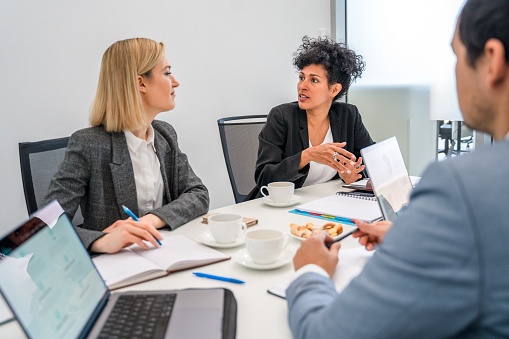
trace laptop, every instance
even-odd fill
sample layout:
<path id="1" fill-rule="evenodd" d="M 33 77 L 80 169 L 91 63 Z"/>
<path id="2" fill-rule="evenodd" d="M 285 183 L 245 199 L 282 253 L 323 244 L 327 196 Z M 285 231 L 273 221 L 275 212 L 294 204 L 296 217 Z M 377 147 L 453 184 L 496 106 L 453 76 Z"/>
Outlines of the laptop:
<path id="1" fill-rule="evenodd" d="M 102 338 L 125 337 L 120 331 L 127 330 L 129 337 L 172 338 L 234 338 L 236 330 L 236 302 L 231 291 L 224 289 L 191 289 L 167 291 L 136 291 L 110 293 L 99 274 L 70 221 L 56 200 L 35 213 L 25 222 L 0 238 L 0 291 L 28 337 L 33 338 Z M 114 309 L 124 307 L 119 313 Z M 129 316 L 129 310 L 135 314 Z"/>
<path id="2" fill-rule="evenodd" d="M 398 143 L 396 137 L 392 137 L 383 141 L 361 149 L 361 154 L 375 195 L 379 204 L 384 219 L 393 222 L 408 204 L 409 198 L 413 187 Z"/>

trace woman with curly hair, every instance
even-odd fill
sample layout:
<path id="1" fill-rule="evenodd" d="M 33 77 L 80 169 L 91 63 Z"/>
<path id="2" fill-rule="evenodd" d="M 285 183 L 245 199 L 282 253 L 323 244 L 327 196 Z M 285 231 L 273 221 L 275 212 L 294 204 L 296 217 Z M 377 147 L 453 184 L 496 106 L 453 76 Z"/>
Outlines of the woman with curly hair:
<path id="1" fill-rule="evenodd" d="M 71 220 L 80 206 L 85 221 L 75 229 L 89 252 L 103 252 L 112 253 L 135 243 L 146 249 L 149 242 L 158 247 L 156 239 L 163 239 L 157 229 L 164 227 L 172 230 L 207 212 L 209 204 L 208 190 L 194 173 L 185 154 L 179 149 L 176 132 L 170 124 L 154 119 L 159 113 L 171 110 L 175 107 L 175 89 L 180 85 L 171 72 L 171 66 L 166 55 L 164 44 L 146 38 L 135 38 L 116 42 L 107 49 L 103 56 L 96 95 L 90 115 L 91 127 L 76 132 L 70 137 L 64 160 L 50 183 L 45 203 L 57 199 Z M 131 219 L 123 209 L 123 204 L 139 216 L 139 221 Z"/>
<path id="2" fill-rule="evenodd" d="M 248 197 L 260 196 L 258 188 L 271 182 L 280 181 L 294 182 L 296 188 L 324 182 L 339 177 L 348 184 L 360 179 L 364 168 L 360 154 L 361 149 L 374 143 L 362 122 L 361 117 L 356 106 L 336 101 L 346 94 L 353 80 L 361 76 L 365 66 L 361 56 L 357 55 L 343 44 L 327 38 L 314 39 L 305 36 L 302 44 L 294 55 L 293 64 L 299 71 L 299 80 L 297 85 L 298 101 L 275 106 L 269 113 L 266 124 L 259 135 L 259 147 L 255 175 L 257 186 Z"/>

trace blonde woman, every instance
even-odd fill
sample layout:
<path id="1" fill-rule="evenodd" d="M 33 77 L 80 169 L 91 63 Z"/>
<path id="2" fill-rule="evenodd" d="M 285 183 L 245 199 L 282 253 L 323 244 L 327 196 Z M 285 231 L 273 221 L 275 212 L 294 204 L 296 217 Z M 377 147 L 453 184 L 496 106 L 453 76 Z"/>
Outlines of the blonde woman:
<path id="1" fill-rule="evenodd" d="M 84 245 L 90 252 L 113 253 L 134 243 L 146 249 L 146 241 L 158 246 L 155 238 L 162 239 L 157 229 L 166 227 L 172 230 L 194 218 L 207 212 L 209 203 L 208 191 L 193 171 L 185 154 L 181 152 L 178 146 L 176 133 L 172 126 L 165 122 L 153 120 L 161 112 L 172 110 L 175 106 L 175 88 L 180 85 L 171 73 L 171 66 L 165 53 L 165 45 L 149 39 L 135 38 L 116 42 L 107 49 L 102 60 L 97 92 L 90 115 L 91 127 L 75 132 L 70 138 L 64 161 L 51 181 L 45 202 L 57 199 L 71 219 L 80 205 L 84 220 L 84 224 L 76 229 Z M 139 221 L 132 220 L 122 209 L 123 204 L 139 216 Z"/>

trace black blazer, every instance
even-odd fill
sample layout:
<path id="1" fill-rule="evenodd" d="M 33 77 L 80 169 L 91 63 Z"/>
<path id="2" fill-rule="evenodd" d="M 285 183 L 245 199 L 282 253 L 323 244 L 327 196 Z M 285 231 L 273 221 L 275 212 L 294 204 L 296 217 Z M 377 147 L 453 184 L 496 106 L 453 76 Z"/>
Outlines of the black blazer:
<path id="1" fill-rule="evenodd" d="M 305 110 L 300 109 L 297 102 L 293 102 L 280 105 L 273 108 L 268 115 L 266 124 L 259 135 L 259 147 L 255 173 L 255 179 L 257 186 L 248 196 L 246 200 L 260 197 L 259 188 L 271 182 L 278 181 L 287 181 L 294 182 L 296 188 L 302 187 L 309 171 L 309 164 L 299 171 L 298 168 L 303 150 L 309 147 L 307 115 Z M 359 150 L 374 143 L 362 122 L 362 118 L 356 106 L 339 102 L 333 102 L 329 112 L 329 119 L 334 142 L 346 142 L 345 149 L 358 157 L 362 156 Z M 339 178 L 338 174 L 333 178 Z"/>

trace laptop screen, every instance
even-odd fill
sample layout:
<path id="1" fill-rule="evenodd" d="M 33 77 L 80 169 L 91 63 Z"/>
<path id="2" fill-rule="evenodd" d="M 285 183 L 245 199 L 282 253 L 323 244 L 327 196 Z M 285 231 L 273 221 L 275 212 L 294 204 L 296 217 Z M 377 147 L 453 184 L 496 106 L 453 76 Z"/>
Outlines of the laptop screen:
<path id="1" fill-rule="evenodd" d="M 408 203 L 411 192 L 413 188 L 396 137 L 392 137 L 383 141 L 367 147 L 361 150 L 362 157 L 369 175 L 373 189 L 379 203 L 383 216 L 385 220 L 394 221 L 399 213 Z"/>
<path id="2" fill-rule="evenodd" d="M 55 201 L 33 214 L 29 220 L 4 237 L 0 241 L 0 290 L 29 337 L 36 338 L 78 338 L 106 293 L 107 289 L 73 227 L 60 205 Z"/>

